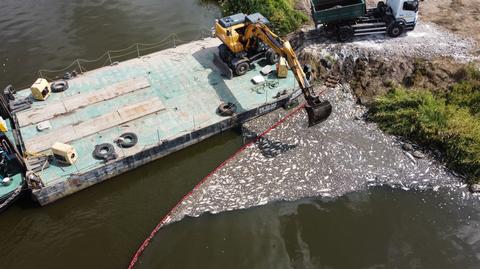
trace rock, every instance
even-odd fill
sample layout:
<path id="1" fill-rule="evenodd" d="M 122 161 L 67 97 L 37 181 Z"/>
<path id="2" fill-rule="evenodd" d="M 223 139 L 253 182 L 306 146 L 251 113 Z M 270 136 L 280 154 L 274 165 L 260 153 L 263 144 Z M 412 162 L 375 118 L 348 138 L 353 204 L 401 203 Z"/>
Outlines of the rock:
<path id="1" fill-rule="evenodd" d="M 402 145 L 402 149 L 406 151 L 413 151 L 414 149 L 412 145 L 407 143 L 405 143 Z"/>
<path id="2" fill-rule="evenodd" d="M 426 157 L 425 154 L 420 151 L 414 151 L 412 154 L 415 158 L 422 159 Z"/>
<path id="3" fill-rule="evenodd" d="M 470 191 L 475 193 L 479 193 L 480 191 L 480 184 L 473 184 L 471 185 L 470 186 Z"/>

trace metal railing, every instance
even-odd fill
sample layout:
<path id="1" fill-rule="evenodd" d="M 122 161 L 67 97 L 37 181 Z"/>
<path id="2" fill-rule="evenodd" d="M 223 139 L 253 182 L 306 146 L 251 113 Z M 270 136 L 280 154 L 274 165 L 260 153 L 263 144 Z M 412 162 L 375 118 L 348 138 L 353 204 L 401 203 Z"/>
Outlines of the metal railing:
<path id="1" fill-rule="evenodd" d="M 42 69 L 38 70 L 39 77 L 52 81 L 63 77 L 66 72 L 71 72 L 82 73 L 109 65 L 113 65 L 122 61 L 141 57 L 159 50 L 170 48 L 196 40 L 205 38 L 211 36 L 211 31 L 207 30 L 202 30 L 197 37 L 190 40 L 182 40 L 174 33 L 169 35 L 160 41 L 155 43 L 135 43 L 123 49 L 113 50 L 108 50 L 96 59 L 90 60 L 82 59 L 78 58 L 68 65 L 62 68 L 56 69 Z"/>

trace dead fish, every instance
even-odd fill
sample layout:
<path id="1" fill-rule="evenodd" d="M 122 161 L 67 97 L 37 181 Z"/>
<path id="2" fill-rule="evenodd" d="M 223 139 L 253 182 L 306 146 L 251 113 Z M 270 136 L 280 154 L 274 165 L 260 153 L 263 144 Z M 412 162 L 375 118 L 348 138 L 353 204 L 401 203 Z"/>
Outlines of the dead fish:
<path id="1" fill-rule="evenodd" d="M 417 162 L 415 158 L 414 159 L 413 155 L 408 152 L 404 152 L 404 153 L 412 162 L 412 163 L 416 164 Z"/>

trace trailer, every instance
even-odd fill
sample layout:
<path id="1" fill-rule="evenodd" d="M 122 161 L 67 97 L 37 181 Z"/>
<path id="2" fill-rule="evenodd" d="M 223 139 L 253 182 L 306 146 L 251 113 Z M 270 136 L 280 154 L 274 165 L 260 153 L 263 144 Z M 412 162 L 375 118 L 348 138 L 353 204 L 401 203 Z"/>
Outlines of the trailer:
<path id="1" fill-rule="evenodd" d="M 419 4 L 418 0 L 387 0 L 386 2 L 380 1 L 375 8 L 367 8 L 365 0 L 311 0 L 311 11 L 313 20 L 317 28 L 323 27 L 329 35 L 334 36 L 341 42 L 349 41 L 354 37 L 375 34 L 387 34 L 391 37 L 397 37 L 406 32 L 414 29 L 418 18 L 418 8 Z"/>

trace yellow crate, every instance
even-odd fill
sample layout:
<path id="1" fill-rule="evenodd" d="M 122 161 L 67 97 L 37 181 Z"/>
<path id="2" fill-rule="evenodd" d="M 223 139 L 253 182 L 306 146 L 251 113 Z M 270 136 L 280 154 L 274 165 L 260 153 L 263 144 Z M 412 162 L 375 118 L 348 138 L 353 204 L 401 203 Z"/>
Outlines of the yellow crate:
<path id="1" fill-rule="evenodd" d="M 50 85 L 47 80 L 42 78 L 38 78 L 31 87 L 31 92 L 33 96 L 36 100 L 40 100 L 43 101 L 47 99 L 50 95 L 51 94 L 51 90 Z"/>
<path id="2" fill-rule="evenodd" d="M 77 160 L 78 156 L 78 155 L 74 147 L 70 145 L 61 143 L 60 142 L 56 142 L 52 147 L 51 149 L 54 156 L 59 162 L 67 164 L 72 164 Z"/>

